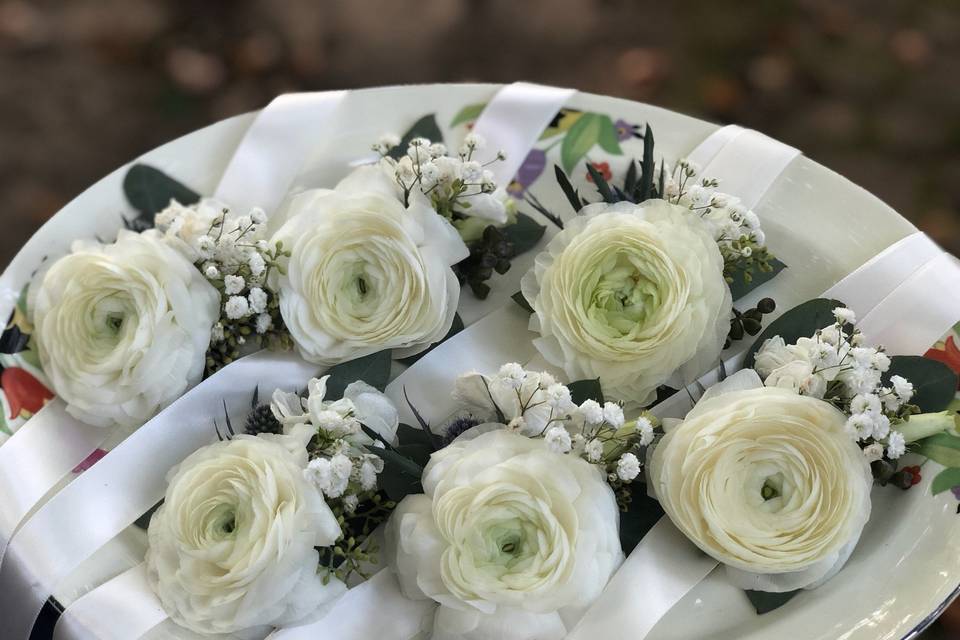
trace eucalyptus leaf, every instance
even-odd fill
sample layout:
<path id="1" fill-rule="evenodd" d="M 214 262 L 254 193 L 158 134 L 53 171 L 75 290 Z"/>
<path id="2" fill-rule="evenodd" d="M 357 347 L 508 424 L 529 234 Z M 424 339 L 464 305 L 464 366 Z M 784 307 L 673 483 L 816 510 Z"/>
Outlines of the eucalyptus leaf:
<path id="1" fill-rule="evenodd" d="M 832 310 L 836 307 L 845 305 L 840 301 L 822 298 L 818 298 L 803 303 L 787 311 L 769 325 L 757 338 L 746 354 L 743 368 L 753 368 L 756 353 L 767 339 L 777 335 L 781 336 L 788 345 L 803 337 L 811 337 L 819 330 L 834 322 Z"/>
<path id="2" fill-rule="evenodd" d="M 414 427 L 410 425 L 401 423 L 398 427 L 397 434 L 398 441 L 402 445 L 414 444 L 426 446 L 430 448 L 431 452 L 439 449 L 440 439 L 429 430 Z"/>
<path id="3" fill-rule="evenodd" d="M 438 346 L 464 329 L 464 324 L 462 319 L 457 312 L 454 316 L 452 324 L 450 328 L 443 338 L 437 342 L 432 344 L 425 350 L 417 354 L 398 360 L 404 364 L 410 366 L 429 353 Z"/>
<path id="4" fill-rule="evenodd" d="M 625 554 L 629 554 L 649 531 L 663 516 L 664 512 L 659 502 L 647 495 L 645 485 L 635 482 L 628 485 L 631 497 L 627 511 L 620 514 L 620 535 L 621 545 Z"/>
<path id="5" fill-rule="evenodd" d="M 380 487 L 391 500 L 398 502 L 408 495 L 423 492 L 421 481 L 423 468 L 412 460 L 391 449 L 370 448 L 370 451 L 384 460 L 384 470 L 377 476 Z"/>
<path id="6" fill-rule="evenodd" d="M 419 119 L 403 136 L 400 143 L 387 154 L 392 158 L 398 160 L 406 154 L 410 141 L 419 137 L 427 138 L 432 142 L 443 142 L 443 135 L 438 126 L 434 114 L 428 114 Z"/>
<path id="7" fill-rule="evenodd" d="M 914 394 L 910 402 L 918 406 L 922 412 L 937 412 L 947 409 L 955 397 L 958 384 L 958 376 L 949 366 L 941 362 L 921 356 L 892 356 L 889 370 L 883 376 L 883 384 L 889 384 L 890 376 L 899 375 L 910 381 L 914 387 Z"/>
<path id="8" fill-rule="evenodd" d="M 450 126 L 453 127 L 466 122 L 475 121 L 486 107 L 486 103 L 479 103 L 465 106 L 456 114 L 451 122 Z"/>
<path id="9" fill-rule="evenodd" d="M 503 235 L 512 243 L 514 251 L 514 255 L 518 255 L 535 247 L 545 233 L 546 227 L 537 223 L 534 219 L 527 215 L 522 213 L 518 213 L 516 222 L 501 228 Z"/>
<path id="10" fill-rule="evenodd" d="M 764 284 L 772 279 L 784 269 L 788 266 L 778 259 L 774 258 L 769 261 L 772 271 L 761 271 L 755 268 L 751 273 L 752 278 L 750 282 L 746 282 L 741 271 L 736 271 L 732 274 L 733 282 L 729 284 L 733 302 L 738 300 L 758 287 Z"/>
<path id="11" fill-rule="evenodd" d="M 598 144 L 603 124 L 601 115 L 592 113 L 584 113 L 568 130 L 561 144 L 561 162 L 565 171 L 569 173 L 586 154 L 591 148 Z"/>
<path id="12" fill-rule="evenodd" d="M 960 467 L 960 439 L 956 436 L 946 433 L 941 433 L 921 440 L 917 453 L 949 468 Z"/>
<path id="13" fill-rule="evenodd" d="M 588 400 L 594 400 L 601 404 L 605 402 L 599 378 L 595 379 L 586 379 L 573 382 L 567 385 L 570 391 L 572 400 L 575 404 L 579 405 Z"/>
<path id="14" fill-rule="evenodd" d="M 180 204 L 187 205 L 194 204 L 200 200 L 200 195 L 188 187 L 156 168 L 146 164 L 134 164 L 127 172 L 123 181 L 123 191 L 131 206 L 140 213 L 140 217 L 151 222 L 150 227 L 154 215 L 168 206 L 171 200 L 177 200 Z"/>
<path id="15" fill-rule="evenodd" d="M 423 467 L 427 464 L 434 449 L 430 444 L 415 443 L 399 445 L 394 449 L 395 453 L 404 457 Z"/>
<path id="16" fill-rule="evenodd" d="M 777 593 L 758 591 L 746 590 L 745 594 L 759 615 L 765 614 L 782 606 L 788 602 L 802 590 L 797 590 L 786 592 Z"/>
<path id="17" fill-rule="evenodd" d="M 960 468 L 953 467 L 942 470 L 934 479 L 931 485 L 931 492 L 935 495 L 960 485 Z"/>
<path id="18" fill-rule="evenodd" d="M 391 350 L 384 350 L 373 354 L 335 365 L 326 372 L 330 377 L 327 381 L 326 386 L 327 398 L 336 399 L 342 398 L 347 385 L 359 380 L 363 381 L 378 389 L 383 391 L 388 383 L 391 365 Z"/>
<path id="19" fill-rule="evenodd" d="M 519 291 L 514 294 L 511 297 L 518 305 L 526 311 L 531 314 L 535 312 L 533 308 L 523 295 L 522 292 Z"/>

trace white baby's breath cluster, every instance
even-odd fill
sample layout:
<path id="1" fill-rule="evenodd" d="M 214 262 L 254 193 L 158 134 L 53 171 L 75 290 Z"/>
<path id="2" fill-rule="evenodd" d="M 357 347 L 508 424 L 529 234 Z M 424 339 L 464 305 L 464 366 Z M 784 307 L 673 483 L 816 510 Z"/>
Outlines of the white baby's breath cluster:
<path id="1" fill-rule="evenodd" d="M 771 256 L 766 248 L 766 237 L 761 227 L 758 215 L 743 205 L 737 197 L 718 191 L 719 179 L 702 176 L 700 166 L 686 159 L 681 159 L 674 170 L 664 167 L 664 200 L 687 207 L 704 221 L 718 244 L 725 261 L 725 276 L 730 283 L 735 271 L 741 271 L 748 282 L 752 279 L 753 268 L 769 272 Z"/>
<path id="2" fill-rule="evenodd" d="M 371 148 L 381 155 L 381 160 L 393 171 L 396 181 L 403 193 L 404 202 L 408 203 L 412 193 L 418 191 L 429 198 L 435 210 L 448 219 L 479 218 L 498 224 L 507 223 L 511 201 L 504 189 L 498 187 L 489 166 L 506 158 L 504 151 L 497 151 L 492 160 L 482 162 L 477 159 L 485 147 L 485 141 L 479 134 L 468 133 L 456 154 L 451 154 L 443 143 L 420 137 L 411 139 L 404 155 L 395 160 L 389 153 L 401 143 L 395 135 L 385 135 Z"/>
<path id="3" fill-rule="evenodd" d="M 898 375 L 890 376 L 886 385 L 882 376 L 890 369 L 891 361 L 883 349 L 864 345 L 862 335 L 855 326 L 856 318 L 853 311 L 843 306 L 833 309 L 835 322 L 808 338 L 800 338 L 795 344 L 787 344 L 779 335 L 766 340 L 756 355 L 754 368 L 764 380 L 764 385 L 791 389 L 800 394 L 815 397 L 829 402 L 848 415 L 846 430 L 862 447 L 866 456 L 873 462 L 885 456 L 893 461 L 905 453 L 904 435 L 894 427 L 919 410 L 909 403 L 915 393 L 912 383 Z"/>
<path id="4" fill-rule="evenodd" d="M 276 295 L 266 284 L 271 269 L 284 269 L 277 261 L 286 254 L 280 244 L 272 245 L 266 239 L 266 213 L 261 209 L 255 208 L 245 215 L 235 215 L 226 205 L 211 199 L 205 199 L 187 207 L 174 200 L 155 216 L 155 224 L 169 243 L 187 256 L 221 295 L 221 319 L 213 328 L 211 351 L 208 355 L 207 370 L 213 370 L 237 358 L 248 340 L 260 341 L 264 339 L 283 340 L 282 324 Z"/>
<path id="5" fill-rule="evenodd" d="M 532 438 L 543 438 L 548 447 L 556 453 L 578 456 L 599 467 L 614 486 L 631 482 L 639 475 L 641 468 L 639 452 L 653 441 L 656 419 L 651 415 L 645 414 L 627 421 L 621 404 L 587 399 L 578 405 L 573 401 L 570 388 L 559 382 L 548 372 L 528 371 L 515 362 L 503 365 L 495 375 L 489 376 L 478 373 L 462 374 L 456 382 L 454 397 L 462 409 L 480 421 L 503 423 L 510 430 Z"/>

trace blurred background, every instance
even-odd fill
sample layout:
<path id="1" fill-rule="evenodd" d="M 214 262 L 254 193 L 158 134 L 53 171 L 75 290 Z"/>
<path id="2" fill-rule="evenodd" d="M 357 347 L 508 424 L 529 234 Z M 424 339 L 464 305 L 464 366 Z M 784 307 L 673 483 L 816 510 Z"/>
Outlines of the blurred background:
<path id="1" fill-rule="evenodd" d="M 706 1 L 643 3 L 625 0 L 349 0 L 321 2 L 314 0 L 0 0 L 0 257 L 4 265 L 37 227 L 89 184 L 150 148 L 216 120 L 261 107 L 279 92 L 420 82 L 532 80 L 647 102 L 719 122 L 744 124 L 784 140 L 878 195 L 953 252 L 960 254 L 960 9 L 957 0 L 811 1 L 753 3 Z M 960 631 L 940 631 L 933 637 L 960 637 Z"/>
<path id="2" fill-rule="evenodd" d="M 643 101 L 723 123 L 737 123 L 756 128 L 795 146 L 879 196 L 951 250 L 960 255 L 960 4 L 957 0 L 813 1 L 739 3 L 709 1 L 643 3 L 626 0 L 349 0 L 321 2 L 314 0 L 0 0 L 0 222 L 0 260 L 4 265 L 35 228 L 89 184 L 152 147 L 224 117 L 261 107 L 279 92 L 420 82 L 533 80 Z"/>

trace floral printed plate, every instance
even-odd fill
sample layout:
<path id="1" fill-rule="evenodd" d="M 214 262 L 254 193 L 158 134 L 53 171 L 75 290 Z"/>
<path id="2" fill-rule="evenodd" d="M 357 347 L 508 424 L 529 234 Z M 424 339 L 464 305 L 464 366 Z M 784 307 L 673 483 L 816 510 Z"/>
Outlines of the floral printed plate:
<path id="1" fill-rule="evenodd" d="M 875 487 L 873 514 L 854 555 L 844 570 L 823 587 L 802 593 L 777 610 L 758 616 L 741 590 L 727 584 L 719 570 L 695 588 L 652 630 L 651 640 L 709 638 L 717 640 L 783 638 L 802 640 L 896 640 L 914 637 L 953 598 L 960 584 L 960 488 L 931 498 L 929 484 L 938 465 L 931 461 L 918 471 L 922 481 L 910 490 Z M 770 248 L 790 267 L 743 300 L 747 305 L 769 294 L 782 310 L 815 296 L 888 246 L 916 229 L 875 197 L 826 168 L 801 157 L 778 179 L 756 210 L 763 220 Z M 573 172 L 583 193 L 590 193 L 584 162 L 592 162 L 602 174 L 619 177 L 628 160 L 643 148 L 636 134 L 649 122 L 656 134 L 658 152 L 671 161 L 686 155 L 718 126 L 641 103 L 580 93 L 557 115 L 526 159 L 509 190 L 520 202 L 521 210 L 536 216 L 531 201 L 556 212 L 566 211 L 565 199 L 553 178 L 553 164 Z M 369 156 L 369 143 L 386 131 L 401 133 L 426 116 L 448 142 L 463 135 L 497 87 L 490 85 L 427 85 L 354 91 L 348 98 L 352 124 L 332 133 L 325 154 L 312 160 L 297 185 L 320 186 L 317 176 L 343 176 L 352 161 Z M 22 250 L 16 261 L 39 266 L 45 256 L 64 251 L 72 239 L 96 235 L 109 239 L 133 211 L 122 196 L 123 167 L 97 183 L 66 206 Z M 254 114 L 247 114 L 218 123 L 153 150 L 140 159 L 160 168 L 200 193 L 210 193 Z M 50 395 L 31 349 L 27 319 L 18 311 L 0 343 L 1 433 L 14 432 Z M 65 605 L 92 587 L 143 560 L 145 532 L 132 526 L 81 567 L 54 595 Z M 929 355 L 960 370 L 960 333 L 955 331 L 933 346 Z M 516 284 L 536 252 L 528 252 L 496 286 L 519 288 Z M 191 638 L 189 633 L 167 622 L 151 631 L 150 638 Z"/>

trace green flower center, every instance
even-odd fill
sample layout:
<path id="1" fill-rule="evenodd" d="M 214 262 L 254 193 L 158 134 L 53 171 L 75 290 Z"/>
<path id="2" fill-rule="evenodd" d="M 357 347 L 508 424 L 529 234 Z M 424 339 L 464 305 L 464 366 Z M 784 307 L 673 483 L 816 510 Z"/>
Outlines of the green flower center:
<path id="1" fill-rule="evenodd" d="M 612 334 L 620 337 L 629 335 L 637 330 L 638 325 L 642 326 L 647 320 L 660 306 L 662 297 L 658 286 L 627 255 L 618 252 L 609 258 L 599 271 L 600 275 L 596 284 L 590 293 L 587 309 L 589 320 L 610 328 Z"/>

